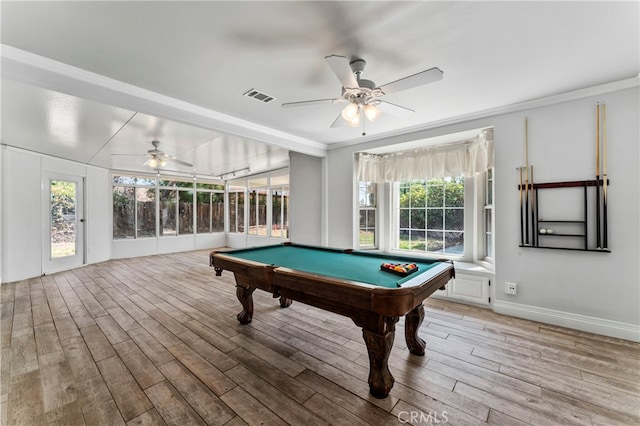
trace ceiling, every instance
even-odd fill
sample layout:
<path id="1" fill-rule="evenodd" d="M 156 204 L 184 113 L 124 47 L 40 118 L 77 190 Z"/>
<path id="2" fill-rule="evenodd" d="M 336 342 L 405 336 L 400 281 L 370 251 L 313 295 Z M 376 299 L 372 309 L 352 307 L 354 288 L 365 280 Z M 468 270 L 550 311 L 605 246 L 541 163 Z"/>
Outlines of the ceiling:
<path id="1" fill-rule="evenodd" d="M 111 169 L 141 171 L 153 139 L 161 141 L 160 149 L 195 166 L 167 165 L 176 171 L 214 176 L 249 166 L 251 173 L 287 166 L 289 150 L 320 156 L 333 147 L 386 137 L 474 117 L 484 112 L 584 88 L 637 77 L 640 70 L 639 2 L 457 2 L 451 1 L 417 2 L 378 1 L 372 2 L 271 2 L 229 1 L 133 2 L 1 1 L 2 83 L 2 143 Z M 441 81 L 387 95 L 384 100 L 416 111 L 404 119 L 383 113 L 374 123 L 366 123 L 366 133 L 348 126 L 329 128 L 345 105 L 329 104 L 283 109 L 281 103 L 340 97 L 341 84 L 323 58 L 330 54 L 362 58 L 368 63 L 362 76 L 380 85 L 437 66 L 445 73 Z M 267 104 L 242 95 L 253 88 L 276 98 Z"/>

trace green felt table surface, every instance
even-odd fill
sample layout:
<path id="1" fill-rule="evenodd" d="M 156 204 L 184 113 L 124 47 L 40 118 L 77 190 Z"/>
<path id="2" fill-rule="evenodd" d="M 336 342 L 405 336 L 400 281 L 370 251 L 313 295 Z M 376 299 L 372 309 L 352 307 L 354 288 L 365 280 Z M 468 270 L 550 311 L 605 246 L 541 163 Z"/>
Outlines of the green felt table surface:
<path id="1" fill-rule="evenodd" d="M 308 247 L 279 245 L 236 250 L 223 253 L 238 258 L 302 271 L 314 274 L 329 276 L 335 278 L 391 288 L 401 287 L 402 283 L 427 270 L 437 265 L 439 261 L 419 260 L 410 260 L 404 257 L 395 257 L 391 255 L 354 251 L 351 255 L 338 250 Z M 402 276 L 389 272 L 380 270 L 380 265 L 385 262 L 394 263 L 415 263 L 418 267 L 418 272 L 407 276 Z"/>

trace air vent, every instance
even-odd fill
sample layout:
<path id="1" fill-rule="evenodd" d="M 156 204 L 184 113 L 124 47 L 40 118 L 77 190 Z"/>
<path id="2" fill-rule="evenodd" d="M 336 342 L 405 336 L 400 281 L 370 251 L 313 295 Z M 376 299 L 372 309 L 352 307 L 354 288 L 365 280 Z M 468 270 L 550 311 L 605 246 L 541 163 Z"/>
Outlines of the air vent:
<path id="1" fill-rule="evenodd" d="M 275 98 L 265 93 L 252 88 L 253 89 L 251 89 L 244 93 L 244 96 L 250 97 L 255 99 L 263 103 L 268 103 L 274 100 L 275 100 Z"/>

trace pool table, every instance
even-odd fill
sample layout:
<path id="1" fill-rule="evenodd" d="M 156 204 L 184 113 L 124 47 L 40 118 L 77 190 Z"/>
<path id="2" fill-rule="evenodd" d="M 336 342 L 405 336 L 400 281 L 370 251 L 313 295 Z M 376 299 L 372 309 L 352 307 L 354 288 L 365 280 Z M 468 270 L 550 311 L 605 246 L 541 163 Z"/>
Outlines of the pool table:
<path id="1" fill-rule="evenodd" d="M 250 324 L 253 314 L 252 294 L 256 288 L 272 293 L 274 298 L 279 298 L 281 307 L 288 307 L 294 300 L 351 318 L 362 330 L 370 361 L 370 367 L 368 380 L 371 395 L 381 399 L 388 395 L 394 383 L 394 379 L 388 368 L 388 360 L 395 336 L 395 325 L 401 316 L 405 316 L 405 338 L 409 351 L 416 355 L 424 355 L 425 343 L 417 334 L 424 317 L 423 301 L 438 289 L 443 288 L 455 275 L 452 261 L 418 259 L 379 253 L 283 243 L 278 245 L 223 251 L 211 251 L 210 264 L 219 276 L 225 270 L 235 273 L 236 295 L 242 306 L 242 310 L 236 317 L 241 324 Z M 418 271 L 406 276 L 381 270 L 380 265 L 385 262 L 396 263 L 416 263 Z"/>

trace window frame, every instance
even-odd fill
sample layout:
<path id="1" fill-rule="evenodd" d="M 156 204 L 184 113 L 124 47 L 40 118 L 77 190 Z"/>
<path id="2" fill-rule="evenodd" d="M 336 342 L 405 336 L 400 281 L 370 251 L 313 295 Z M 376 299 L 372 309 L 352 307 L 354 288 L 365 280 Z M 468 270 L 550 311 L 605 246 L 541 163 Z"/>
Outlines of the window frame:
<path id="1" fill-rule="evenodd" d="M 469 186 L 474 184 L 469 178 L 459 177 L 442 177 L 443 182 L 436 185 L 432 183 L 435 179 L 428 179 L 403 182 L 394 182 L 390 185 L 392 193 L 390 205 L 387 209 L 391 217 L 391 223 L 389 237 L 389 250 L 401 254 L 462 260 L 468 257 L 469 251 L 468 231 L 469 227 L 468 218 L 473 215 L 469 207 Z M 450 252 L 427 251 L 428 232 L 441 232 L 443 244 L 447 233 L 458 232 L 462 234 L 463 242 L 463 250 L 461 254 Z M 400 206 L 400 198 L 403 184 L 408 184 L 409 191 L 412 186 L 425 186 L 425 197 L 424 206 L 413 206 L 411 202 L 405 207 Z M 410 233 L 424 231 L 425 250 L 401 249 L 399 242 L 399 234 L 404 228 Z M 448 178 L 452 181 L 462 180 L 463 185 L 463 206 L 447 206 L 445 192 Z M 463 210 L 462 230 L 446 228 L 446 209 Z M 434 188 L 442 186 L 442 205 L 429 206 L 427 202 L 430 188 Z M 429 228 L 428 215 L 429 210 L 442 210 L 442 228 Z M 418 228 L 411 227 L 412 211 L 424 210 L 424 228 Z M 401 214 L 403 210 L 408 212 L 408 227 L 402 227 Z"/>
<path id="2" fill-rule="evenodd" d="M 153 176 L 141 173 L 132 173 L 117 171 L 111 171 L 111 241 L 121 241 L 180 236 L 193 236 L 220 233 L 225 231 L 212 231 L 212 225 L 209 226 L 210 232 L 197 233 L 197 222 L 196 199 L 198 192 L 207 192 L 225 194 L 224 184 L 216 181 L 195 178 L 191 179 L 160 174 Z M 114 238 L 114 202 L 113 195 L 116 187 L 133 188 L 133 236 Z M 139 218 L 138 193 L 140 189 L 154 190 L 155 235 L 140 236 L 138 226 Z M 175 234 L 163 235 L 161 227 L 161 191 L 175 191 L 175 209 L 176 225 Z M 189 225 L 192 229 L 191 233 L 180 232 L 180 191 L 192 193 L 192 210 Z M 210 188 L 198 188 L 198 185 L 210 186 Z M 210 216 L 212 221 L 211 200 L 210 202 Z M 178 186 L 176 182 L 182 182 L 184 186 Z"/>
<path id="3" fill-rule="evenodd" d="M 380 244 L 379 239 L 379 222 L 380 213 L 378 208 L 380 196 L 380 185 L 374 182 L 357 181 L 357 186 L 356 195 L 357 201 L 357 210 L 356 219 L 357 229 L 356 248 L 364 250 L 374 250 L 378 249 Z M 362 185 L 374 185 L 374 190 L 366 194 L 373 194 L 374 199 L 372 205 L 367 205 L 370 203 L 361 204 Z M 373 244 L 369 245 L 363 245 L 362 242 L 361 232 L 364 231 L 372 230 L 373 234 Z M 373 227 L 367 225 L 370 212 L 373 212 L 374 216 L 374 223 Z M 361 224 L 363 220 L 361 216 L 364 211 L 365 215 L 365 227 L 363 228 Z"/>

